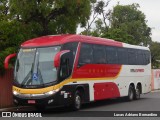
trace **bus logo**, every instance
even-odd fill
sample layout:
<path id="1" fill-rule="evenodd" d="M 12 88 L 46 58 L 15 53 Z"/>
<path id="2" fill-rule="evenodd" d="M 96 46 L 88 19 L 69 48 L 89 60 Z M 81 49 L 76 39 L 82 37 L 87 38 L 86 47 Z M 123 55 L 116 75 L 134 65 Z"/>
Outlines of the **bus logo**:
<path id="1" fill-rule="evenodd" d="M 34 73 L 32 78 L 33 80 L 37 80 L 38 78 L 38 77 L 37 73 Z"/>
<path id="2" fill-rule="evenodd" d="M 144 72 L 144 69 L 130 69 L 130 72 Z"/>

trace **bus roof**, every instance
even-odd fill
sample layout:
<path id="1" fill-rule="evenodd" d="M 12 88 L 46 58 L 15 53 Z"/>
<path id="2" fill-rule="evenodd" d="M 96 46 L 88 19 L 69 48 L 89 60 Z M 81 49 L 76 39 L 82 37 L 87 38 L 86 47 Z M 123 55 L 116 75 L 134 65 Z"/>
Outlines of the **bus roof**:
<path id="1" fill-rule="evenodd" d="M 113 41 L 115 40 L 101 38 L 88 36 L 80 35 L 64 34 L 66 35 L 52 35 L 44 36 L 36 38 L 26 41 L 20 45 L 22 46 L 20 47 L 39 47 L 48 46 L 59 45 L 69 42 L 79 42 L 77 41 L 91 43 L 101 44 L 115 46 L 122 46 L 122 43 L 121 42 Z"/>
<path id="2" fill-rule="evenodd" d="M 146 47 L 131 45 L 116 41 L 110 39 L 95 37 L 82 35 L 70 34 L 65 34 L 63 35 L 52 35 L 44 36 L 36 38 L 30 39 L 32 40 L 25 41 L 25 42 L 21 44 L 21 47 L 25 48 L 36 47 L 41 47 L 50 46 L 59 45 L 69 42 L 80 42 L 93 43 L 97 44 L 113 46 L 122 47 L 136 48 L 141 49 L 147 49 Z"/>

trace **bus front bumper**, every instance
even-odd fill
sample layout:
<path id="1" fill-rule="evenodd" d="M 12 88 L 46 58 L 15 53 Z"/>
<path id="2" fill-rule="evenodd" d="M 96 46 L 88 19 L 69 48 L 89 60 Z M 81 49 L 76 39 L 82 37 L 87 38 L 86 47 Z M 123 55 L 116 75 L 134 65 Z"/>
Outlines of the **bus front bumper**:
<path id="1" fill-rule="evenodd" d="M 31 95 L 26 94 L 28 95 L 24 94 L 18 95 L 13 95 L 13 98 L 14 104 L 19 105 L 23 105 L 21 106 L 25 105 L 38 106 L 38 105 L 51 106 L 67 106 L 71 104 L 73 99 L 72 100 L 72 95 L 66 94 L 60 94 L 60 92 L 55 93 L 57 94 L 51 95 L 37 95 L 29 94 Z"/>

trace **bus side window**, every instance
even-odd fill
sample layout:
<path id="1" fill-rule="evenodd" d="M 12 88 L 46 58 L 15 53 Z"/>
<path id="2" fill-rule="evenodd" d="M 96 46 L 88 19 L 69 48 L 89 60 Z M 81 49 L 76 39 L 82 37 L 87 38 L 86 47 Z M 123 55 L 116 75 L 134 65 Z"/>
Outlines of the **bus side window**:
<path id="1" fill-rule="evenodd" d="M 93 45 L 93 63 L 96 64 L 105 64 L 106 62 L 106 56 L 105 51 L 105 47 L 101 45 Z"/>
<path id="2" fill-rule="evenodd" d="M 127 65 L 128 63 L 128 53 L 126 48 L 117 48 L 118 58 L 118 63 L 121 64 Z"/>
<path id="3" fill-rule="evenodd" d="M 149 51 L 145 51 L 146 64 L 149 64 L 150 62 L 150 52 Z"/>
<path id="4" fill-rule="evenodd" d="M 118 58 L 117 53 L 117 49 L 118 48 L 114 47 L 107 46 L 106 49 L 106 62 L 109 64 L 118 64 Z"/>
<path id="5" fill-rule="evenodd" d="M 140 50 L 138 50 L 137 55 L 137 65 L 144 65 L 144 61 L 142 51 Z"/>
<path id="6" fill-rule="evenodd" d="M 137 60 L 136 53 L 133 49 L 128 49 L 128 61 L 129 65 L 136 65 L 137 64 Z"/>
<path id="7" fill-rule="evenodd" d="M 93 59 L 93 54 L 92 45 L 90 44 L 82 43 L 80 52 L 79 61 L 78 65 L 81 66 L 87 64 L 92 63 Z"/>
<path id="8" fill-rule="evenodd" d="M 78 43 L 79 42 L 73 42 L 71 43 L 67 43 L 63 45 L 61 50 L 70 50 L 72 52 L 73 56 L 74 59 L 77 49 Z"/>

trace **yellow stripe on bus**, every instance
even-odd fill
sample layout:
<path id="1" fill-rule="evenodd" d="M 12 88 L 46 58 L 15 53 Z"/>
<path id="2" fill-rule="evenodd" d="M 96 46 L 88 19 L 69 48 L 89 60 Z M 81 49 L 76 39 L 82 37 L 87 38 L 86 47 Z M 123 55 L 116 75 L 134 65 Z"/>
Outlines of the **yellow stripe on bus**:
<path id="1" fill-rule="evenodd" d="M 19 88 L 15 86 L 13 86 L 13 91 L 17 91 L 18 93 L 25 94 L 41 94 L 54 90 L 58 89 L 69 83 L 79 81 L 85 81 L 100 80 L 116 80 L 116 79 L 119 75 L 122 69 L 122 65 L 119 72 L 115 77 L 100 78 L 80 78 L 72 79 L 74 78 L 69 78 L 60 83 L 56 85 L 44 88 L 34 89 L 29 89 Z"/>

